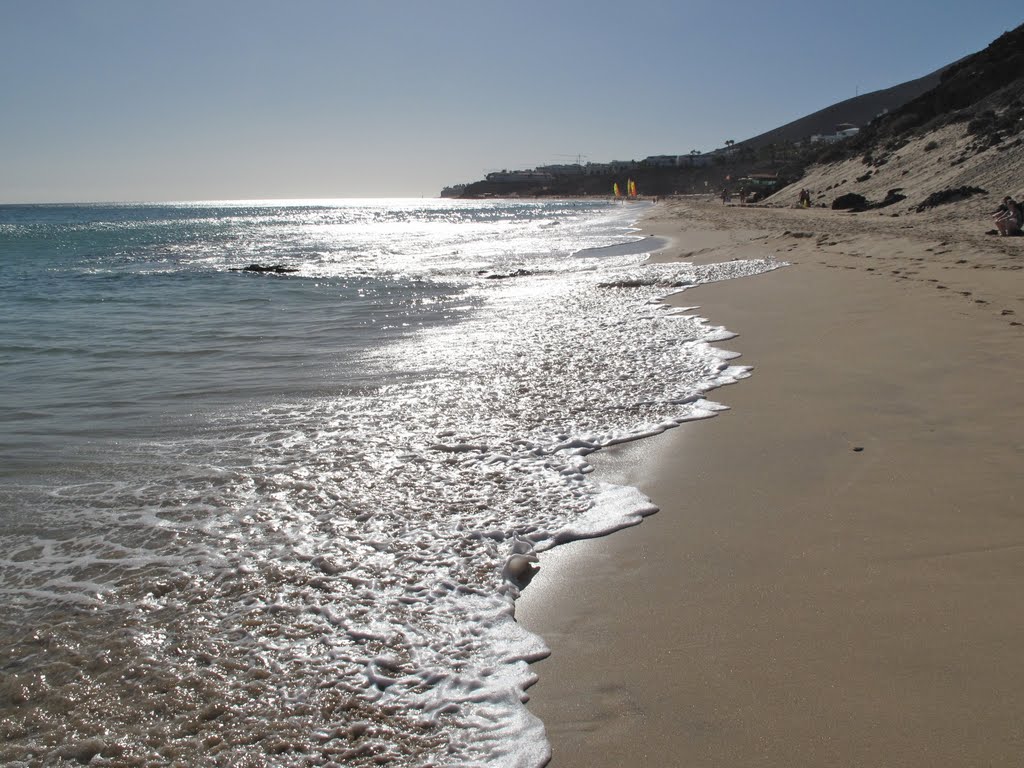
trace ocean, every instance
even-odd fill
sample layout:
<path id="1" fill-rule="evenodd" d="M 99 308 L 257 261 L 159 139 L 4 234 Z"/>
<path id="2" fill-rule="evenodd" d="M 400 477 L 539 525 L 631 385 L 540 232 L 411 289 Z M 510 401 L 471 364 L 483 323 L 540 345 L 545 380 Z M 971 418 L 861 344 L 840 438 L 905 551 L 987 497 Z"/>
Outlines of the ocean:
<path id="1" fill-rule="evenodd" d="M 586 456 L 603 447 L 648 436 L 719 409 L 703 395 L 748 373 L 717 345 L 729 332 L 659 301 L 686 286 L 766 272 L 771 261 L 737 261 L 714 265 L 644 263 L 656 243 L 635 229 L 645 203 L 429 199 L 0 206 L 0 762 L 6 765 L 415 766 L 541 766 L 549 757 L 543 726 L 522 704 L 545 643 L 515 623 L 513 607 L 539 552 L 563 542 L 614 531 L 655 510 L 636 489 L 610 485 L 593 476 Z M 246 271 L 253 263 L 278 271 Z"/>

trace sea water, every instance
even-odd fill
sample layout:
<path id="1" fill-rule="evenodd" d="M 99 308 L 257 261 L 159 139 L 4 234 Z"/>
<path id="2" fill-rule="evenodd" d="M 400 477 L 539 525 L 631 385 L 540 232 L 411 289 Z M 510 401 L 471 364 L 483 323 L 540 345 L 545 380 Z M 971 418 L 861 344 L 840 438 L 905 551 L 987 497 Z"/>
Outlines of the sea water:
<path id="1" fill-rule="evenodd" d="M 12 764 L 295 766 L 446 765 L 539 766 L 549 755 L 542 725 L 523 706 L 530 662 L 546 654 L 544 643 L 514 622 L 514 604 L 538 552 L 569 539 L 608 533 L 654 510 L 637 491 L 594 480 L 586 456 L 594 450 L 714 413 L 706 391 L 746 375 L 715 343 L 728 333 L 658 301 L 689 285 L 773 269 L 771 262 L 739 261 L 713 266 L 644 263 L 650 246 L 633 228 L 644 206 L 603 202 L 389 200 L 0 207 L 0 762 Z M 249 264 L 284 267 L 276 273 L 244 271 Z"/>

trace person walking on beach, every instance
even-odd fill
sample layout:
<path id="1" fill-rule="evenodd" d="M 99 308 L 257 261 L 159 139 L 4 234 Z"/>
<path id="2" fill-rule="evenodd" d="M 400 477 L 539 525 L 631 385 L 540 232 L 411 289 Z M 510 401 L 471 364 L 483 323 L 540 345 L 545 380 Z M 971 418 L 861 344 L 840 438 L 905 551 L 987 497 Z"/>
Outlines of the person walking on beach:
<path id="1" fill-rule="evenodd" d="M 1007 195 L 1000 206 L 993 215 L 996 227 L 1001 236 L 1010 236 L 1019 234 L 1024 223 L 1024 208 L 1011 197 Z"/>

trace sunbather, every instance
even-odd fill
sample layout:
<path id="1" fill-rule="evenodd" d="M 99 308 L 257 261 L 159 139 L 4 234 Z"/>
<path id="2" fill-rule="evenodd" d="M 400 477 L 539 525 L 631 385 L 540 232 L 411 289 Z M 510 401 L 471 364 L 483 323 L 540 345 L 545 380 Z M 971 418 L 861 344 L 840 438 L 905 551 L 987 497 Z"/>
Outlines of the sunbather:
<path id="1" fill-rule="evenodd" d="M 1001 236 L 1009 236 L 1019 234 L 1024 223 L 1024 209 L 1010 196 L 1006 196 L 1000 206 L 993 215 L 996 227 Z"/>

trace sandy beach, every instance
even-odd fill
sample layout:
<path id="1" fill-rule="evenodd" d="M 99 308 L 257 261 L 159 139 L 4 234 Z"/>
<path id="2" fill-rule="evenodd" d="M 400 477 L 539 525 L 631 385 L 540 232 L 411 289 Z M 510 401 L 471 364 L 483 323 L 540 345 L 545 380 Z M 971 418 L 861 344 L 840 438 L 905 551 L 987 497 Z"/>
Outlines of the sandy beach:
<path id="1" fill-rule="evenodd" d="M 530 708 L 546 725 L 555 768 L 606 766 L 1005 766 L 1019 764 L 1024 750 L 1024 600 L 1021 595 L 1024 559 L 1024 238 L 995 238 L 978 210 L 901 216 L 780 208 L 744 208 L 694 201 L 658 204 L 644 231 L 672 241 L 658 259 L 721 260 L 769 254 L 790 265 L 765 275 L 687 290 L 669 300 L 739 334 L 720 346 L 741 353 L 738 363 L 754 366 L 752 377 L 709 395 L 730 411 L 593 457 L 600 477 L 639 486 L 662 510 L 639 525 L 605 538 L 566 545 L 543 555 L 539 572 L 516 605 L 518 621 L 545 638 L 553 653 L 534 667 L 541 680 L 529 690 Z"/>

